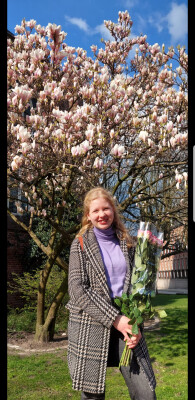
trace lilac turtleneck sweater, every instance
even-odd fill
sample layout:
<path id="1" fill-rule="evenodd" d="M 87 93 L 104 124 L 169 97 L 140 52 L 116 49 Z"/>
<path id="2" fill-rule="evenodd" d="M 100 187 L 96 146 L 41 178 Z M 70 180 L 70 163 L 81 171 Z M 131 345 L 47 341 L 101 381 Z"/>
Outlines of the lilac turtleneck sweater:
<path id="1" fill-rule="evenodd" d="M 110 295 L 112 298 L 116 296 L 121 296 L 123 291 L 124 282 L 126 273 L 126 263 L 125 258 L 121 250 L 118 239 L 116 235 L 115 230 L 111 227 L 104 230 L 94 227 L 94 233 L 97 239 L 99 246 L 105 269 L 107 280 L 108 286 L 110 291 Z"/>

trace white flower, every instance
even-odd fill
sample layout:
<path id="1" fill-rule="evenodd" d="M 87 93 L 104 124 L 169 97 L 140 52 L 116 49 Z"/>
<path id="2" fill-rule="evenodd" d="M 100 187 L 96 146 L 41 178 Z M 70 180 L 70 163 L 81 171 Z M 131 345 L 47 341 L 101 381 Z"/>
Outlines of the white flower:
<path id="1" fill-rule="evenodd" d="M 153 164 L 154 164 L 155 158 L 156 157 L 152 156 L 150 158 L 149 156 L 150 163 Z"/>
<path id="2" fill-rule="evenodd" d="M 103 165 L 103 160 L 98 157 L 97 156 L 94 162 L 94 165 L 92 165 L 96 168 L 101 169 Z"/>
<path id="3" fill-rule="evenodd" d="M 139 136 L 139 138 L 145 142 L 147 137 L 148 137 L 148 132 L 143 130 L 144 131 L 140 131 Z"/>
<path id="4" fill-rule="evenodd" d="M 124 154 L 125 150 L 124 146 L 116 144 L 115 144 L 114 148 L 111 150 L 111 154 L 115 155 L 116 156 L 120 157 Z"/>

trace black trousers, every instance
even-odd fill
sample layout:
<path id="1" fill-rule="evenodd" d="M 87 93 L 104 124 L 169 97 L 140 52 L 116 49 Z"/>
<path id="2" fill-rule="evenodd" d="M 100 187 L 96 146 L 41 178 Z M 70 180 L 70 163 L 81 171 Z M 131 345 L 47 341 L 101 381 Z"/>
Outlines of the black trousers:
<path id="1" fill-rule="evenodd" d="M 143 372 L 140 368 L 131 350 L 131 359 L 130 366 L 126 367 L 122 366 L 120 369 L 128 389 L 131 400 L 156 400 L 156 396 L 155 391 L 152 391 L 149 385 L 148 381 Z M 123 351 L 125 346 L 124 338 L 122 334 L 113 327 L 112 326 L 111 331 L 109 353 L 107 367 L 114 367 L 118 366 Z M 81 400 L 105 400 L 105 393 L 100 394 L 96 394 L 85 392 L 81 392 Z"/>

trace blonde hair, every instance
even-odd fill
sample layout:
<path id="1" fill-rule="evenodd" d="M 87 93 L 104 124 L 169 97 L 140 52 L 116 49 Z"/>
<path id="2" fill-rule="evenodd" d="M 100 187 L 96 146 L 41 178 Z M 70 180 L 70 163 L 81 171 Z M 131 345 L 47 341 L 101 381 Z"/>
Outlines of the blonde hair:
<path id="1" fill-rule="evenodd" d="M 129 234 L 125 226 L 121 220 L 122 218 L 115 200 L 109 191 L 101 187 L 96 187 L 87 192 L 84 199 L 83 208 L 83 215 L 81 223 L 81 228 L 77 235 L 76 234 L 77 239 L 81 235 L 88 230 L 93 227 L 93 225 L 89 219 L 88 221 L 88 216 L 91 202 L 99 198 L 103 198 L 108 201 L 112 208 L 114 212 L 114 215 L 113 226 L 116 230 L 116 233 L 121 233 L 122 235 L 122 239 L 126 239 L 127 245 L 129 247 L 131 247 L 135 245 L 133 239 Z"/>

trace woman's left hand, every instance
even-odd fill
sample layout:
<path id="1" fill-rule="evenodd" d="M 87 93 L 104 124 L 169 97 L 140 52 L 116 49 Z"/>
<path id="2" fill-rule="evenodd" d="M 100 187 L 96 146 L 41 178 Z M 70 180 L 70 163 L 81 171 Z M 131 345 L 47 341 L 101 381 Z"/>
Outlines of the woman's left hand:
<path id="1" fill-rule="evenodd" d="M 136 346 L 137 346 L 138 343 L 142 336 L 140 330 L 139 333 L 136 335 L 131 335 L 131 337 L 127 340 L 126 341 L 127 346 L 131 349 L 132 349 Z"/>

